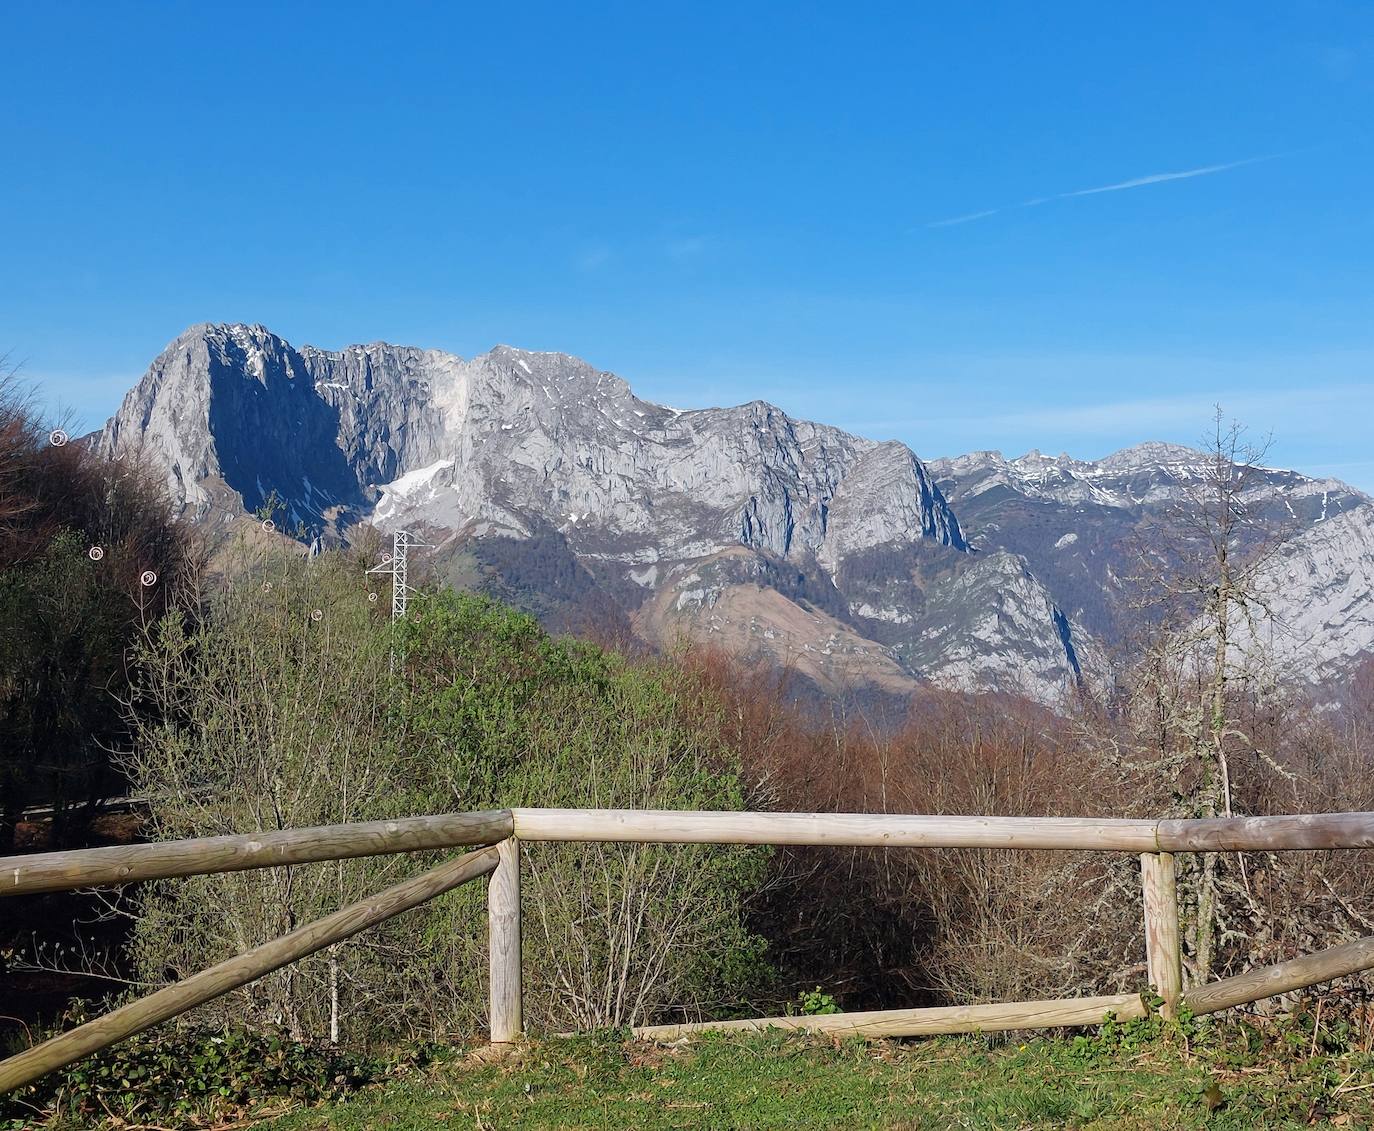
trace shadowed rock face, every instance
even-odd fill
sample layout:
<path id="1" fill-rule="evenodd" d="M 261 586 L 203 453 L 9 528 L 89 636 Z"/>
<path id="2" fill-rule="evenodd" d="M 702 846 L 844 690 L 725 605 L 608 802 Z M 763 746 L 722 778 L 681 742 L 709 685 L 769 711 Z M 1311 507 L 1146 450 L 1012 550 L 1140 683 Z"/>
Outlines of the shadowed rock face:
<path id="1" fill-rule="evenodd" d="M 623 380 L 567 355 L 498 347 L 476 358 L 380 343 L 334 351 L 292 346 L 260 326 L 202 325 L 181 334 L 153 363 L 94 442 L 109 456 L 139 449 L 164 471 L 174 500 L 197 518 L 217 522 L 274 501 L 285 528 L 307 539 L 342 540 L 357 522 L 421 532 L 436 546 L 435 564 L 455 581 L 492 588 L 559 625 L 612 622 L 664 642 L 684 633 L 748 646 L 799 666 L 820 685 L 870 680 L 891 692 L 929 677 L 957 686 L 1016 689 L 1050 703 L 1074 687 L 1098 651 L 1092 634 L 1117 631 L 1120 603 L 1114 588 L 1123 535 L 1162 503 L 1199 454 L 1161 444 L 1132 449 L 1098 463 L 983 453 L 925 464 L 905 444 L 872 442 L 823 424 L 797 420 L 765 402 L 684 412 L 638 399 Z M 1275 471 L 1266 505 L 1287 507 L 1309 524 L 1365 501 L 1348 488 Z"/>
<path id="2" fill-rule="evenodd" d="M 441 415 L 431 407 L 422 376 L 426 356 L 422 351 L 389 347 L 355 347 L 340 354 L 295 349 L 260 326 L 195 326 L 162 352 L 97 439 L 98 448 L 110 455 L 138 449 L 164 469 L 173 499 L 196 514 L 204 514 L 218 501 L 252 512 L 275 493 L 291 526 L 317 533 L 333 525 L 328 512 L 341 513 L 345 525 L 369 513 L 379 485 L 395 477 L 405 463 L 424 458 L 442 433 Z"/>
<path id="3" fill-rule="evenodd" d="M 474 522 L 526 534 L 533 523 L 551 523 L 591 555 L 658 560 L 694 558 L 738 544 L 782 558 L 839 561 L 853 548 L 920 537 L 963 548 L 958 522 L 914 455 L 901 445 L 872 443 L 826 426 L 795 420 L 762 401 L 731 408 L 682 412 L 639 400 L 622 380 L 568 356 L 500 348 L 468 361 L 444 353 L 381 344 L 333 352 L 293 347 L 259 326 L 195 326 L 162 352 L 97 441 L 110 454 L 137 445 L 164 467 L 176 501 L 193 509 L 208 502 L 205 480 L 218 479 L 249 510 L 273 491 L 308 529 L 320 528 L 324 511 L 342 507 L 352 518 L 460 529 Z M 840 514 L 831 537 L 827 515 L 834 501 Z"/>

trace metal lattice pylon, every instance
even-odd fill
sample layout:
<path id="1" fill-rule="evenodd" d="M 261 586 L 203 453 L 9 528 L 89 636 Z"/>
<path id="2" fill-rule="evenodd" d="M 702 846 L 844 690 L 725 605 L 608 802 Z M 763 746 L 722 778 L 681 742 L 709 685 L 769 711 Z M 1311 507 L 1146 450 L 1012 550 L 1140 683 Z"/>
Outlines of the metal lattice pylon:
<path id="1" fill-rule="evenodd" d="M 368 570 L 367 574 L 386 574 L 392 577 L 392 623 L 404 618 L 409 596 L 415 591 L 408 585 L 408 552 L 410 548 L 428 547 L 408 532 L 399 530 L 393 533 L 393 546 L 391 554 L 384 555 L 382 563 Z"/>

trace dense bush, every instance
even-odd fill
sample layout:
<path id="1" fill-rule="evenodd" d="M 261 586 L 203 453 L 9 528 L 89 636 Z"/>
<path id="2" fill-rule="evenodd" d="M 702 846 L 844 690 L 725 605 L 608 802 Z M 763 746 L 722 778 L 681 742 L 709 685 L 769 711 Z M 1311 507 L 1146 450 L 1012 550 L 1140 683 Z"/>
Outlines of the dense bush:
<path id="1" fill-rule="evenodd" d="M 120 1126 L 166 1121 L 185 1126 L 202 1126 L 280 1101 L 298 1103 L 338 1097 L 364 1085 L 423 1062 L 425 1050 L 420 1047 L 396 1059 L 363 1055 L 338 1048 L 294 1042 L 276 1034 L 229 1029 L 183 1033 L 164 1030 L 138 1035 L 0 1098 L 0 1128 L 32 1128 L 36 1116 L 59 1127 L 64 1120 Z"/>
<path id="2" fill-rule="evenodd" d="M 361 574 L 329 556 L 310 566 L 281 554 L 268 561 L 245 560 L 234 579 L 214 593 L 198 618 L 169 615 L 148 635 L 138 654 L 140 677 L 133 701 L 137 732 L 125 764 L 136 789 L 160 798 L 149 814 L 149 835 L 167 839 L 378 818 L 414 812 L 403 736 L 390 722 L 388 641 L 361 586 Z M 177 978 L 276 937 L 366 894 L 415 866 L 412 860 L 381 858 L 301 868 L 276 868 L 143 885 L 133 945 L 135 963 L 146 979 Z M 410 945 L 385 929 L 278 972 L 209 1011 L 217 1024 L 239 1017 L 302 1039 L 338 1032 L 341 1014 L 366 1010 Z"/>
<path id="3" fill-rule="evenodd" d="M 689 671 L 672 662 L 628 659 L 584 642 L 549 638 L 532 619 L 473 595 L 440 593 L 403 630 L 409 739 L 425 757 L 445 808 L 479 808 L 489 804 L 580 807 L 737 809 L 745 806 L 737 756 L 720 731 L 717 704 Z M 633 1024 L 668 1010 L 709 1011 L 734 1000 L 758 972 L 758 943 L 741 927 L 742 899 L 757 886 L 764 853 L 730 846 L 542 845 L 527 846 L 526 986 L 528 1015 L 537 1025 L 590 1026 Z"/>
<path id="4" fill-rule="evenodd" d="M 173 616 L 160 625 L 141 655 L 143 720 L 128 765 L 140 789 L 166 796 L 153 815 L 156 836 L 168 838 L 514 805 L 738 808 L 744 800 L 737 764 L 698 682 L 675 664 L 625 659 L 584 643 L 551 639 L 532 619 L 483 598 L 444 591 L 417 603 L 397 631 L 367 595 L 358 563 L 336 554 L 306 562 L 284 556 L 245 565 L 197 623 Z M 527 1019 L 538 1028 L 632 1023 L 672 1008 L 705 1009 L 735 997 L 759 969 L 757 942 L 742 926 L 742 899 L 757 883 L 763 854 L 743 849 L 539 845 L 526 848 L 525 966 Z M 472 885 L 269 977 L 205 1011 L 216 1022 L 238 1017 L 303 1038 L 429 1037 L 473 1032 L 486 1015 L 484 895 Z M 176 880 L 148 887 L 135 939 L 139 967 L 149 978 L 178 977 L 290 930 L 434 862 L 434 853 Z"/>
<path id="5" fill-rule="evenodd" d="M 778 850 L 752 918 L 790 984 L 823 985 L 851 1009 L 1056 996 L 1138 981 L 1139 913 L 1138 863 L 1128 856 L 994 850 L 844 849 L 796 846 Z M 1145 804 L 1141 798 L 1091 787 L 1115 779 L 1090 746 L 1077 740 L 1071 727 L 1044 710 L 1007 697 L 932 692 L 913 702 L 910 717 L 896 730 L 883 732 L 856 718 L 817 728 L 759 685 L 730 675 L 730 661 L 713 659 L 725 672 L 716 680 L 724 696 L 738 686 L 739 743 L 752 776 L 767 784 L 770 805 L 783 809 L 853 812 L 985 814 L 1011 816 L 1108 814 L 1114 804 Z"/>

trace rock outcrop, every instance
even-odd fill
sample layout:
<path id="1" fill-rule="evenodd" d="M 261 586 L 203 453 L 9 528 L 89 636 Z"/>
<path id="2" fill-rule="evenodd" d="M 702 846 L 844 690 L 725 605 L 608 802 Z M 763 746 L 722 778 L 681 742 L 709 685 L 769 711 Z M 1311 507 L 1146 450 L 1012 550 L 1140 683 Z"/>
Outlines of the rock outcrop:
<path id="1" fill-rule="evenodd" d="M 767 653 L 829 688 L 865 681 L 895 692 L 925 679 L 967 689 L 998 688 L 1053 703 L 1083 681 L 1130 614 L 1121 594 L 1129 540 L 1147 518 L 1158 518 L 1206 471 L 1200 452 L 1150 443 L 1095 461 L 983 452 L 925 463 L 904 444 L 874 442 L 755 401 L 734 407 L 678 410 L 639 399 L 621 379 L 571 356 L 499 346 L 475 358 L 381 343 L 332 351 L 293 346 L 260 326 L 202 324 L 181 335 L 161 353 L 93 443 L 110 457 L 137 450 L 162 470 L 176 504 L 206 523 L 270 511 L 281 529 L 308 543 L 345 541 L 358 524 L 417 531 L 435 546 L 436 567 L 458 582 L 490 585 L 558 625 L 611 621 L 663 643 L 681 632 Z M 1374 645 L 1369 500 L 1343 484 L 1276 470 L 1266 472 L 1246 500 L 1297 527 L 1279 596 L 1309 675 L 1328 676 Z"/>

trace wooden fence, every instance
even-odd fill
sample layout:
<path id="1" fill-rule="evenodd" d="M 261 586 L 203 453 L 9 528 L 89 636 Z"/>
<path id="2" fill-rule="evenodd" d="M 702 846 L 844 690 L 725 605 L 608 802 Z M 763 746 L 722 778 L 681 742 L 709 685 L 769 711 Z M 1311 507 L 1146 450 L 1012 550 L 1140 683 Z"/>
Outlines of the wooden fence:
<path id="1" fill-rule="evenodd" d="M 0 1062 L 0 1093 L 9 1091 L 480 877 L 487 876 L 490 968 L 489 1038 L 498 1045 L 518 1041 L 523 1031 L 521 998 L 520 841 L 759 844 L 1118 851 L 1140 854 L 1148 977 L 1170 1018 L 1185 1004 L 1195 1014 L 1206 1014 L 1374 967 L 1374 937 L 1183 991 L 1174 853 L 1374 848 L 1374 812 L 1196 820 L 1149 820 L 524 808 L 434 816 L 0 858 L 0 897 L 386 854 L 466 847 L 474 850 Z M 1149 1007 L 1139 993 L 1103 997 L 640 1027 L 634 1032 L 644 1038 L 669 1038 L 709 1029 L 787 1028 L 872 1037 L 890 1037 L 1099 1024 L 1109 1013 L 1123 1020 L 1147 1016 Z"/>

